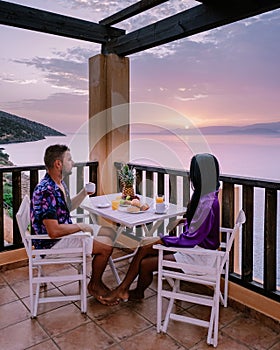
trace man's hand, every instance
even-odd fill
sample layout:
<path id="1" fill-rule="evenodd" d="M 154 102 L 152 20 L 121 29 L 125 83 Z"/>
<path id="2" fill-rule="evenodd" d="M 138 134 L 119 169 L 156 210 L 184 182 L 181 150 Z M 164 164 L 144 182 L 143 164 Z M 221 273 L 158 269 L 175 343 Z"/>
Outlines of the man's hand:
<path id="1" fill-rule="evenodd" d="M 86 232 L 91 232 L 89 233 L 93 234 L 93 229 L 89 224 L 81 223 L 77 223 L 77 224 L 81 231 Z"/>

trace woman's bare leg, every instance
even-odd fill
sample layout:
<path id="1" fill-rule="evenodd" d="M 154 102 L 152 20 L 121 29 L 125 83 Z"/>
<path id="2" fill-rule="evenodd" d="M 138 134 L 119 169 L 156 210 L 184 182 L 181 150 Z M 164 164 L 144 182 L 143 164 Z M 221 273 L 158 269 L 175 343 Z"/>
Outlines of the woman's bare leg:
<path id="1" fill-rule="evenodd" d="M 130 265 L 126 275 L 122 282 L 117 288 L 103 296 L 100 296 L 100 300 L 104 301 L 104 303 L 110 304 L 119 300 L 128 300 L 129 296 L 129 290 L 130 286 L 138 275 L 140 271 L 140 265 L 143 259 L 151 256 L 155 256 L 158 254 L 157 250 L 154 250 L 153 247 L 154 244 L 162 244 L 162 241 L 160 239 L 156 241 L 153 238 L 152 243 L 143 245 L 139 247 Z M 147 242 L 147 240 L 144 241 Z"/>
<path id="2" fill-rule="evenodd" d="M 136 288 L 133 290 L 129 290 L 129 300 L 140 300 L 144 298 L 144 294 L 145 290 L 149 287 L 153 280 L 153 273 L 158 270 L 158 256 L 151 256 L 146 258 L 141 261 L 139 274 Z M 173 255 L 169 254 L 164 257 L 166 260 L 170 260 L 174 261 L 175 259 Z"/>

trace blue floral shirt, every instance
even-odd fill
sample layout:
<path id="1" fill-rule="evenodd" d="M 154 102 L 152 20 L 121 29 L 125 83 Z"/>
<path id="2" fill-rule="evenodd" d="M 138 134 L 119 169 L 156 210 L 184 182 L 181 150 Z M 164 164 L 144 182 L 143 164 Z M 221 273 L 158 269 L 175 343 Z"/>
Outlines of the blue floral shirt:
<path id="1" fill-rule="evenodd" d="M 66 195 L 66 199 L 63 193 L 56 183 L 51 178 L 47 172 L 43 179 L 41 179 L 40 183 L 35 187 L 32 198 L 30 212 L 31 210 L 31 221 L 35 234 L 39 235 L 42 234 L 48 234 L 45 226 L 43 222 L 44 219 L 53 219 L 58 220 L 59 224 L 71 224 L 72 222 L 70 215 L 71 200 L 69 194 L 66 184 L 62 182 L 65 189 Z M 52 247 L 59 240 L 34 240 L 33 242 L 35 249 L 47 249 Z"/>

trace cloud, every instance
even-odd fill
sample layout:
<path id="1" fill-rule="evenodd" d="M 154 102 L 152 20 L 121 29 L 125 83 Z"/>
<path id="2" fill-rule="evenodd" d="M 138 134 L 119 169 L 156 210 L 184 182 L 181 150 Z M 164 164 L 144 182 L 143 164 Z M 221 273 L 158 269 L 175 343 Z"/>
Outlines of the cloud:
<path id="1" fill-rule="evenodd" d="M 14 62 L 34 67 L 43 72 L 45 77 L 45 82 L 49 83 L 53 87 L 62 88 L 77 94 L 88 94 L 88 59 L 92 54 L 92 50 L 90 49 L 79 47 L 74 47 L 64 51 L 53 51 L 53 55 L 57 57 L 35 57 L 31 59 L 20 59 L 14 60 Z"/>
<path id="2" fill-rule="evenodd" d="M 20 85 L 27 85 L 36 84 L 37 82 L 37 80 L 35 79 L 16 79 L 13 74 L 8 74 L 2 73 L 4 74 L 0 74 L 0 81 L 4 82 L 5 83 Z"/>
<path id="3" fill-rule="evenodd" d="M 207 97 L 207 95 L 199 94 L 198 95 L 194 95 L 189 97 L 184 97 L 175 95 L 174 98 L 180 101 L 186 102 L 187 101 L 193 101 L 205 98 Z"/>
<path id="4" fill-rule="evenodd" d="M 197 1 L 191 0 L 173 0 L 172 2 L 168 1 L 143 12 L 124 21 L 113 26 L 122 28 L 129 32 L 158 21 L 174 14 L 185 10 L 198 4 Z M 93 20 L 97 22 L 107 17 L 136 3 L 135 0 L 110 1 L 90 0 L 64 0 L 64 7 L 70 7 L 76 11 L 82 9 L 87 11 L 87 15 Z"/>

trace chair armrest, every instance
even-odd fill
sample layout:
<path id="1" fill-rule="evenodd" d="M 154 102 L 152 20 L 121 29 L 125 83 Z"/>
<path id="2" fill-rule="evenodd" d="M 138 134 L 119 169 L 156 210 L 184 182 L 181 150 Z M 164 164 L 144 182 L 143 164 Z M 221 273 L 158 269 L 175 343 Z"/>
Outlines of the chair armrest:
<path id="1" fill-rule="evenodd" d="M 213 250 L 201 248 L 187 248 L 171 247 L 167 247 L 163 245 L 159 244 L 155 244 L 157 245 L 153 245 L 153 248 L 159 250 L 173 252 L 178 252 L 190 254 L 199 255 L 209 255 L 213 256 L 213 255 L 217 256 L 221 255 L 222 257 L 225 253 L 225 252 L 217 250 Z"/>
<path id="2" fill-rule="evenodd" d="M 233 232 L 233 228 L 230 228 L 220 227 L 220 232 L 231 233 Z"/>
<path id="3" fill-rule="evenodd" d="M 67 235 L 57 238 L 51 238 L 47 235 L 27 235 L 26 239 L 29 240 L 43 240 L 58 239 L 56 240 L 63 238 L 68 239 L 73 237 L 74 236 L 78 238 L 83 238 L 90 237 L 91 235 L 91 233 L 89 232 L 78 231 L 78 232 L 71 234 Z"/>
<path id="4" fill-rule="evenodd" d="M 90 217 L 90 215 L 85 213 L 83 214 L 71 214 L 71 218 L 86 218 Z"/>

